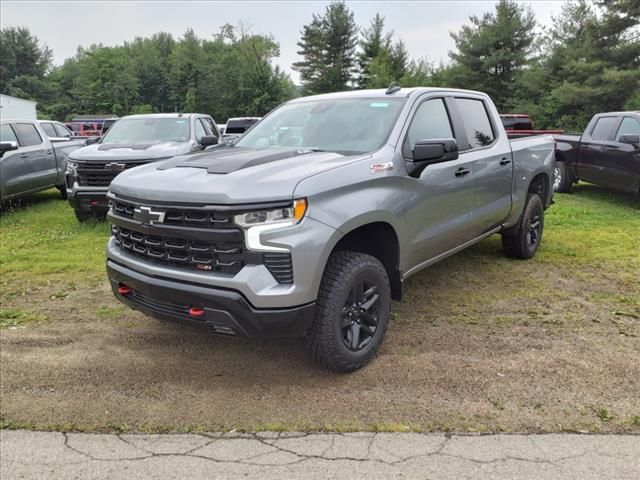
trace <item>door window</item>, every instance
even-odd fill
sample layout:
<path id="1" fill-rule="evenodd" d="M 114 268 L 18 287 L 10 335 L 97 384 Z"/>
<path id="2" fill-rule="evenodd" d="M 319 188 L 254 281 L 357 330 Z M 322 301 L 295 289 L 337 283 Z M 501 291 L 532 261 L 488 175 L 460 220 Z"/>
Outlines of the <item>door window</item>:
<path id="1" fill-rule="evenodd" d="M 0 128 L 0 142 L 14 142 L 18 143 L 18 140 L 13 130 L 10 125 L 11 124 L 2 124 Z"/>
<path id="2" fill-rule="evenodd" d="M 205 123 L 205 127 L 206 125 L 210 131 L 212 135 L 218 136 L 219 134 L 212 119 L 210 118 L 206 118 L 206 117 L 203 119 Z"/>
<path id="3" fill-rule="evenodd" d="M 16 123 L 14 126 L 16 134 L 19 140 L 20 145 L 24 147 L 39 145 L 42 143 L 42 139 L 36 128 L 33 124 L 27 123 Z"/>
<path id="4" fill-rule="evenodd" d="M 195 134 L 197 143 L 198 141 L 199 143 L 202 137 L 207 135 L 205 128 L 200 119 L 196 119 Z"/>
<path id="5" fill-rule="evenodd" d="M 58 135 L 56 136 L 63 137 L 68 137 L 73 136 L 73 133 L 68 128 L 61 124 L 55 123 L 53 124 Z"/>
<path id="6" fill-rule="evenodd" d="M 624 117 L 616 135 L 616 141 L 620 141 L 620 137 L 623 135 L 640 135 L 640 123 L 635 119 L 631 117 Z"/>
<path id="7" fill-rule="evenodd" d="M 56 137 L 58 136 L 53 126 L 53 124 L 49 123 L 42 123 L 40 124 L 45 133 L 48 137 Z"/>
<path id="8" fill-rule="evenodd" d="M 407 136 L 408 147 L 412 151 L 417 141 L 422 140 L 448 138 L 453 138 L 453 133 L 448 114 L 443 99 L 439 98 L 425 101 L 417 109 L 410 125 Z"/>
<path id="9" fill-rule="evenodd" d="M 602 117 L 597 120 L 595 125 L 591 132 L 591 138 L 594 140 L 604 141 L 610 139 L 612 135 L 614 129 L 618 123 L 619 117 Z"/>
<path id="10" fill-rule="evenodd" d="M 461 150 L 478 148 L 490 145 L 495 139 L 495 137 L 488 114 L 483 101 L 481 100 L 466 98 L 456 98 L 456 103 L 464 124 L 469 144 L 469 148 L 461 148 Z"/>

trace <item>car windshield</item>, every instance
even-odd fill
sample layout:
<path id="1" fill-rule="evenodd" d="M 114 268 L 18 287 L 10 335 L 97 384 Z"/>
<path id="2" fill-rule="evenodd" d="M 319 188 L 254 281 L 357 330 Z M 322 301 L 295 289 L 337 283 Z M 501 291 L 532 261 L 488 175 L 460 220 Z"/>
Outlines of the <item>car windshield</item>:
<path id="1" fill-rule="evenodd" d="M 352 98 L 295 102 L 281 106 L 266 117 L 237 142 L 236 146 L 257 149 L 280 147 L 300 148 L 335 152 L 347 155 L 370 152 L 378 149 L 386 142 L 393 126 L 406 100 L 402 98 L 381 98 Z"/>
<path id="2" fill-rule="evenodd" d="M 156 143 L 168 141 L 181 142 L 185 142 L 189 140 L 189 122 L 188 118 L 165 118 L 149 117 L 147 118 L 128 118 L 121 119 L 114 123 L 103 138 L 101 143 L 106 144 Z"/>

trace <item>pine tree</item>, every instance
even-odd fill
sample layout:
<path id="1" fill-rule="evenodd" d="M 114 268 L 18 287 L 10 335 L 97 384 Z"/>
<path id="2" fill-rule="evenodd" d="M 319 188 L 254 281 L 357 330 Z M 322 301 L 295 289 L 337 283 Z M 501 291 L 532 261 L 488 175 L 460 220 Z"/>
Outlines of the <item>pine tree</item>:
<path id="1" fill-rule="evenodd" d="M 360 71 L 357 84 L 361 88 L 369 88 L 370 79 L 371 73 L 369 69 L 371 62 L 385 51 L 389 51 L 391 47 L 392 32 L 384 34 L 384 25 L 385 19 L 377 12 L 371 23 L 370 28 L 363 31 L 359 44 L 360 50 L 358 54 L 358 63 Z"/>
<path id="2" fill-rule="evenodd" d="M 299 49 L 298 54 L 302 56 L 303 60 L 293 64 L 293 69 L 299 71 L 305 93 L 311 94 L 347 90 L 353 85 L 355 72 L 357 68 L 355 50 L 357 39 L 357 27 L 355 23 L 354 16 L 342 0 L 328 5 L 323 16 L 314 14 L 311 22 L 303 27 L 301 39 L 298 43 Z"/>

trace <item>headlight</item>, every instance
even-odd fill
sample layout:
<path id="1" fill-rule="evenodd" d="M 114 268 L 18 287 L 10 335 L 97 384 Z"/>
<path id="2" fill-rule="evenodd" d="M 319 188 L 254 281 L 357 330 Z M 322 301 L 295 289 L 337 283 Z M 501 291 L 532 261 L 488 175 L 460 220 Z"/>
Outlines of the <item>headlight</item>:
<path id="1" fill-rule="evenodd" d="M 237 215 L 234 218 L 234 222 L 241 227 L 248 228 L 261 225 L 293 225 L 299 222 L 305 215 L 307 207 L 307 203 L 306 199 L 296 199 L 290 207 L 268 210 L 250 212 Z"/>
<path id="2" fill-rule="evenodd" d="M 78 165 L 77 162 L 72 161 L 67 159 L 66 170 L 69 173 L 75 174 L 77 170 Z"/>

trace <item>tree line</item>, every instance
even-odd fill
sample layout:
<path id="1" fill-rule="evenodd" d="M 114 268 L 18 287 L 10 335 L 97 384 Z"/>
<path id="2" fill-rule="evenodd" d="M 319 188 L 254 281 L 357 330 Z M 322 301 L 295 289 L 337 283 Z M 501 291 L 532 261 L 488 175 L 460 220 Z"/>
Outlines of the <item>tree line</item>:
<path id="1" fill-rule="evenodd" d="M 501 0 L 492 12 L 470 18 L 459 31 L 450 33 L 455 45 L 448 62 L 436 65 L 425 57 L 411 58 L 403 41 L 386 29 L 385 19 L 378 13 L 364 29 L 356 24 L 353 13 L 344 1 L 334 1 L 302 27 L 298 44 L 301 60 L 292 65 L 302 81 L 299 87 L 273 61 L 279 54 L 279 44 L 270 36 L 255 34 L 243 26 L 224 25 L 211 39 L 198 38 L 191 29 L 178 39 L 165 32 L 112 47 L 97 45 L 78 48 L 77 54 L 59 66 L 52 66 L 52 52 L 25 28 L 7 28 L 0 30 L 0 92 L 37 101 L 40 116 L 65 120 L 77 113 L 110 113 L 117 114 L 186 111 L 210 113 L 220 122 L 231 116 L 263 115 L 282 102 L 296 96 L 361 88 L 383 88 L 396 81 L 400 86 L 437 86 L 473 89 L 489 93 L 501 112 L 530 113 L 539 128 L 561 128 L 580 131 L 596 111 L 640 109 L 640 3 L 636 0 L 575 0 L 564 4 L 549 28 L 539 29 L 532 9 L 510 0 Z"/>

